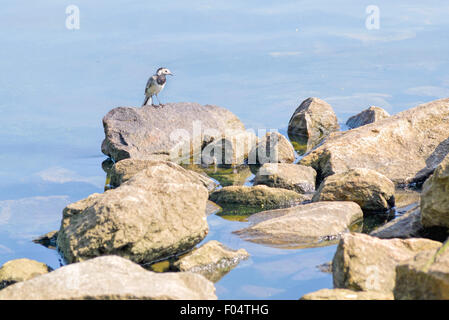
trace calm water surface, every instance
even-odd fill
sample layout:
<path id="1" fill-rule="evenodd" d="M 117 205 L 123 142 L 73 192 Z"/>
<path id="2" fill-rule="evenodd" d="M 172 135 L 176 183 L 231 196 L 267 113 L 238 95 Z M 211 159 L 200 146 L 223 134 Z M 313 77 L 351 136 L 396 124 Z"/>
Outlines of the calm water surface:
<path id="1" fill-rule="evenodd" d="M 445 1 L 375 1 L 380 11 L 380 30 L 368 30 L 365 26 L 367 2 L 341 1 L 338 6 L 332 1 L 166 1 L 49 1 L 3 0 L 0 6 L 0 162 L 0 264 L 12 259 L 26 257 L 44 262 L 56 269 L 61 262 L 57 252 L 32 243 L 33 237 L 59 228 L 62 209 L 69 203 L 103 190 L 105 176 L 100 163 L 106 158 L 99 152 L 103 134 L 101 119 L 111 108 L 122 105 L 139 106 L 143 99 L 143 89 L 148 77 L 158 66 L 166 66 L 175 73 L 160 96 L 162 101 L 192 101 L 226 107 L 239 116 L 248 128 L 285 129 L 293 112 L 300 102 L 310 96 L 321 97 L 333 106 L 341 122 L 369 105 L 378 105 L 393 114 L 426 101 L 449 96 L 449 4 Z M 315 267 L 332 259 L 336 246 L 314 249 L 282 250 L 242 241 L 230 232 L 244 226 L 245 222 L 231 221 L 213 215 L 209 219 L 211 230 L 206 240 L 216 239 L 233 248 L 246 248 L 252 256 L 217 283 L 217 293 L 220 298 L 279 298 L 296 299 L 306 292 L 332 286 L 332 278 Z M 65 8 L 74 3 L 80 8 L 80 30 L 67 30 Z"/>

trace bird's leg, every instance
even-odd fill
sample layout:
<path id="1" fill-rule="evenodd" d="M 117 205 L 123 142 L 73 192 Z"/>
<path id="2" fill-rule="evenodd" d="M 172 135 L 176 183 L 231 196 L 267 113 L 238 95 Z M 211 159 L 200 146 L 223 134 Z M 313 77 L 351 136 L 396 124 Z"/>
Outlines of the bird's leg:
<path id="1" fill-rule="evenodd" d="M 158 101 L 160 107 L 163 107 L 164 105 L 160 103 L 160 101 L 156 93 L 156 97 Z"/>

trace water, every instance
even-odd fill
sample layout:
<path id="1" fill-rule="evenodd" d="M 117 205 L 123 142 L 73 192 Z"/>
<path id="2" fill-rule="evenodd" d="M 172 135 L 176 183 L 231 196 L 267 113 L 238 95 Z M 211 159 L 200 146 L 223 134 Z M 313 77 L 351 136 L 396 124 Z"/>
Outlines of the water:
<path id="1" fill-rule="evenodd" d="M 359 1 L 313 1 L 185 1 L 156 2 L 142 1 L 43 1 L 3 0 L 0 6 L 0 148 L 0 264 L 12 259 L 26 257 L 44 262 L 55 268 L 61 263 L 57 253 L 31 242 L 31 238 L 59 228 L 63 206 L 103 190 L 105 174 L 100 167 L 104 157 L 99 150 L 103 136 L 101 118 L 113 107 L 123 105 L 140 105 L 143 99 L 143 89 L 148 77 L 158 66 L 166 66 L 175 73 L 160 96 L 162 101 L 192 101 L 226 107 L 239 116 L 248 128 L 285 129 L 292 114 L 301 101 L 310 96 L 318 96 L 332 104 L 342 124 L 350 116 L 371 105 L 383 106 L 389 113 L 396 113 L 423 102 L 449 96 L 448 25 L 449 4 L 443 0 L 398 2 L 375 1 L 380 10 L 380 30 L 366 30 L 366 4 Z M 314 267 L 332 259 L 335 247 L 298 250 L 281 250 L 241 241 L 230 231 L 242 227 L 244 222 L 229 222 L 217 216 L 210 216 L 211 232 L 207 239 L 217 239 L 234 248 L 245 247 L 253 257 L 232 271 L 216 284 L 219 298 L 299 298 L 303 293 L 331 286 L 331 275 L 319 271 Z M 71 4 L 79 5 L 80 12 L 80 30 L 67 30 L 65 8 Z"/>

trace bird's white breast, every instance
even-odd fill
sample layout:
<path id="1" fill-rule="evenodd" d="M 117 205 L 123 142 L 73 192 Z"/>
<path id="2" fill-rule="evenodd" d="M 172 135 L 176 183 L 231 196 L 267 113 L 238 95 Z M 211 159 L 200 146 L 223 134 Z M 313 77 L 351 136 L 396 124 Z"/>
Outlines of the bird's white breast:
<path id="1" fill-rule="evenodd" d="M 149 87 L 147 92 L 151 95 L 157 94 L 164 88 L 165 84 L 160 85 L 156 82 Z"/>

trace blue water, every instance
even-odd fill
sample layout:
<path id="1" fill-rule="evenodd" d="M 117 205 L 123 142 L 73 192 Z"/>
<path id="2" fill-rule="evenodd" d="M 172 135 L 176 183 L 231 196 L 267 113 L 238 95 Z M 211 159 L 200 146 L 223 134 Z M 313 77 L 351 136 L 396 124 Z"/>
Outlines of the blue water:
<path id="1" fill-rule="evenodd" d="M 449 4 L 445 1 L 376 1 L 380 14 L 380 30 L 368 30 L 365 25 L 367 2 L 355 1 L 271 1 L 143 1 L 87 1 L 42 1 L 3 0 L 0 5 L 0 264 L 13 258 L 28 257 L 59 267 L 60 259 L 56 252 L 32 243 L 31 238 L 58 228 L 64 205 L 103 190 L 105 174 L 100 167 L 104 157 L 99 150 L 103 136 L 101 119 L 111 108 L 122 105 L 139 106 L 143 99 L 143 89 L 148 77 L 159 66 L 166 66 L 175 73 L 160 96 L 162 102 L 187 101 L 219 105 L 230 109 L 250 128 L 285 129 L 292 114 L 301 101 L 310 96 L 320 97 L 333 105 L 340 122 L 370 105 L 378 105 L 393 114 L 427 101 L 449 96 Z M 229 273 L 216 285 L 219 298 L 298 298 L 305 292 L 331 286 L 331 276 L 317 271 L 315 265 L 331 260 L 336 247 L 301 250 L 274 249 L 241 241 L 230 233 L 239 223 L 211 216 L 211 236 L 235 248 L 245 247 L 253 257 Z M 76 4 L 80 11 L 80 30 L 66 29 L 66 6 Z"/>

